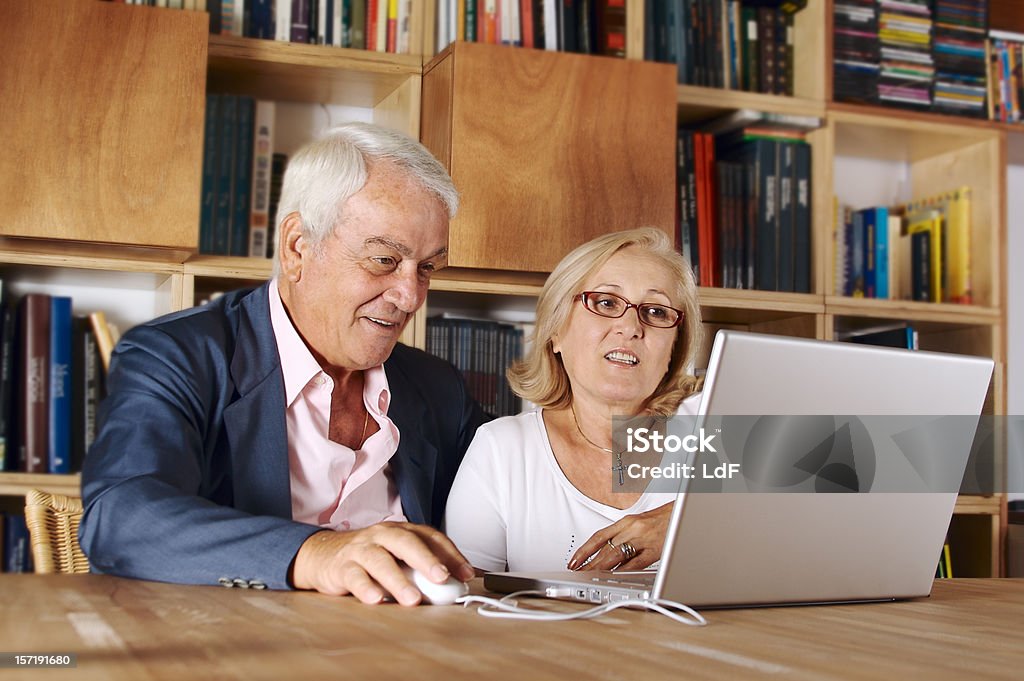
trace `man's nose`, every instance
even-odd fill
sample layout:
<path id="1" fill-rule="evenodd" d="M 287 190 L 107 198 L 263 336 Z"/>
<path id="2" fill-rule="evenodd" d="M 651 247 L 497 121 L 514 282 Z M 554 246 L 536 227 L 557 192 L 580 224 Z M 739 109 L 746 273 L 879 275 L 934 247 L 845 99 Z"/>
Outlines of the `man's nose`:
<path id="1" fill-rule="evenodd" d="M 413 267 L 406 270 L 401 268 L 394 273 L 391 285 L 384 293 L 384 299 L 394 305 L 400 310 L 409 314 L 414 313 L 424 302 L 428 285 L 419 275 L 418 268 Z"/>

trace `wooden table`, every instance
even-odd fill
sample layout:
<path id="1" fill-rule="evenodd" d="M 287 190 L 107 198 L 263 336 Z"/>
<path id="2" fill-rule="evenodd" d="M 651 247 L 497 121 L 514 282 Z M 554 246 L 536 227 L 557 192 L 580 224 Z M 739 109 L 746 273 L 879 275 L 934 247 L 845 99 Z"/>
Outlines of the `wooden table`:
<path id="1" fill-rule="evenodd" d="M 77 653 L 77 669 L 0 669 L 0 679 L 106 679 L 138 681 L 153 679 L 396 679 L 504 679 L 557 680 L 741 679 L 767 677 L 790 679 L 1021 679 L 1024 674 L 1024 579 L 937 580 L 931 598 L 895 603 L 706 611 L 709 627 L 685 627 L 653 613 L 620 610 L 596 620 L 553 623 L 492 620 L 458 606 L 406 608 L 396 605 L 364 606 L 350 598 L 335 598 L 309 593 L 178 586 L 100 576 L 20 575 L 0 575 L 0 652 Z M 545 602 L 544 606 L 575 610 L 577 604 Z"/>

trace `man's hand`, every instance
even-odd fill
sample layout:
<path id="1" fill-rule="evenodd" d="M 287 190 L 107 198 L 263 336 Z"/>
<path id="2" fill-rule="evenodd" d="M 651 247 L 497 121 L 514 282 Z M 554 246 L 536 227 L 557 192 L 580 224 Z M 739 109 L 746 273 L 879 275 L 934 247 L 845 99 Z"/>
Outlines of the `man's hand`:
<path id="1" fill-rule="evenodd" d="M 344 532 L 325 530 L 312 535 L 302 544 L 293 562 L 291 580 L 296 589 L 309 589 L 332 595 L 353 595 L 364 603 L 373 604 L 381 602 L 388 593 L 403 605 L 417 605 L 421 599 L 420 591 L 407 580 L 398 564 L 399 560 L 425 575 L 433 582 L 442 583 L 451 575 L 465 582 L 476 574 L 468 562 L 444 534 L 428 526 L 406 523 L 385 522 L 359 530 Z"/>
<path id="2" fill-rule="evenodd" d="M 661 558 L 666 530 L 671 516 L 673 504 L 669 503 L 650 511 L 626 516 L 610 526 L 598 531 L 577 550 L 567 567 L 573 570 L 605 570 L 609 569 L 640 570 L 649 566 Z M 632 557 L 622 547 L 624 542 L 633 549 Z"/>

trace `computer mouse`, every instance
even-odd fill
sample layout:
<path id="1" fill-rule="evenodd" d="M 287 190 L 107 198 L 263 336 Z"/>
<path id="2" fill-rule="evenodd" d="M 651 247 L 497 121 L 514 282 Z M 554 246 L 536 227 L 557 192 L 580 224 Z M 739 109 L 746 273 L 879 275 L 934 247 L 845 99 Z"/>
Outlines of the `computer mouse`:
<path id="1" fill-rule="evenodd" d="M 455 603 L 457 598 L 468 594 L 469 590 L 468 585 L 451 576 L 445 583 L 439 584 L 433 582 L 424 575 L 407 565 L 403 565 L 402 568 L 406 576 L 420 591 L 423 597 L 422 603 L 437 605 L 450 605 Z"/>

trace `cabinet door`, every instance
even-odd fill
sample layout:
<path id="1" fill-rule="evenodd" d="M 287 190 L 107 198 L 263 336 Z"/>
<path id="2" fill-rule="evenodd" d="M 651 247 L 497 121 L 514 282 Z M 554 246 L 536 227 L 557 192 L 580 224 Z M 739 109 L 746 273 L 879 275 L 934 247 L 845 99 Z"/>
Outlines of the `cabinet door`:
<path id="1" fill-rule="evenodd" d="M 568 250 L 598 235 L 627 228 L 654 226 L 674 235 L 676 104 L 675 67 L 671 65 L 462 42 L 455 44 L 428 66 L 424 78 L 421 134 L 424 142 L 449 169 L 462 197 L 461 210 L 450 226 L 449 264 L 458 267 L 548 272 Z"/>
<path id="2" fill-rule="evenodd" d="M 207 42 L 207 14 L 195 12 L 175 12 L 87 0 L 6 0 L 0 4 L 0 45 L 4 45 L 0 68 L 3 96 L 0 100 L 0 126 L 5 132 L 5 150 L 0 158 L 0 206 L 2 235 L 195 250 L 197 239 Z"/>

